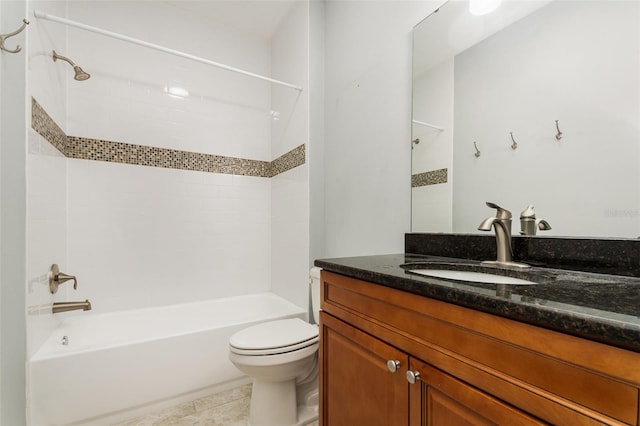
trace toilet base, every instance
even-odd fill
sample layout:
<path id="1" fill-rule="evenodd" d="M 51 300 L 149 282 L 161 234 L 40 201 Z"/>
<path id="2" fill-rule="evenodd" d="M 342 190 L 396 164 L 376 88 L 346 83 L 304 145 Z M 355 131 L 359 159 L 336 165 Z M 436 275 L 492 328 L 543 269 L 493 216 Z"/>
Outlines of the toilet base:
<path id="1" fill-rule="evenodd" d="M 250 405 L 249 426 L 304 426 L 318 419 L 318 409 L 317 398 L 306 398 L 307 402 L 297 406 L 296 399 L 296 379 L 282 382 L 270 382 L 255 380 L 254 378 Z"/>

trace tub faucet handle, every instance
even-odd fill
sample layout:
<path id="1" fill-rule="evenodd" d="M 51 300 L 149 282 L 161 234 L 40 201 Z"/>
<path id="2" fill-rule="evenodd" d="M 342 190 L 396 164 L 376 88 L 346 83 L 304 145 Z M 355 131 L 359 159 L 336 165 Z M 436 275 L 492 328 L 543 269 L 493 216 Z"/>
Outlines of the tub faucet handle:
<path id="1" fill-rule="evenodd" d="M 57 264 L 53 264 L 50 269 L 49 274 L 49 284 L 50 292 L 53 294 L 57 292 L 59 285 L 60 285 L 67 281 L 72 280 L 74 284 L 73 287 L 75 291 L 77 288 L 77 277 L 60 272 Z"/>

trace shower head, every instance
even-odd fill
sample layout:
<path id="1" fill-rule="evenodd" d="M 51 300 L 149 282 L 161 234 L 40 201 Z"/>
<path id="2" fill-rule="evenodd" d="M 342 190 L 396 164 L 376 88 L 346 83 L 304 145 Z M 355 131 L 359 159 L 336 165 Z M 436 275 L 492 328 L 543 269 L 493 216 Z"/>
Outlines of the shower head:
<path id="1" fill-rule="evenodd" d="M 72 61 L 70 59 L 57 54 L 54 49 L 53 54 L 53 60 L 54 62 L 60 59 L 69 63 L 73 67 L 75 74 L 74 79 L 78 81 L 84 81 L 90 79 L 90 74 L 84 71 L 81 67 L 77 65 Z"/>
<path id="2" fill-rule="evenodd" d="M 80 67 L 76 65 L 74 68 L 75 74 L 74 79 L 80 81 L 84 81 L 90 78 L 90 74 L 86 72 Z"/>

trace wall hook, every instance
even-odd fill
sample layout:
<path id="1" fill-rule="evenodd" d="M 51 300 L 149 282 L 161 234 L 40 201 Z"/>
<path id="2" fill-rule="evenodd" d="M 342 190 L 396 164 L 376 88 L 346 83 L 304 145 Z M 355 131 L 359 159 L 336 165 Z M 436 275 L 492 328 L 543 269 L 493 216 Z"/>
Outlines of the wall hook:
<path id="1" fill-rule="evenodd" d="M 18 44 L 14 50 L 6 48 L 4 43 L 7 39 L 20 33 L 24 30 L 29 23 L 28 19 L 23 19 L 23 23 L 21 27 L 15 31 L 7 34 L 0 35 L 0 50 L 10 53 L 17 53 L 21 51 L 22 47 Z"/>
<path id="2" fill-rule="evenodd" d="M 560 131 L 558 121 L 559 123 L 559 120 L 555 120 L 555 121 L 557 132 L 556 136 L 555 136 L 557 140 L 561 140 L 563 136 L 563 133 Z"/>
<path id="3" fill-rule="evenodd" d="M 476 159 L 478 157 L 480 157 L 481 153 L 477 146 L 477 144 L 475 140 L 473 143 L 476 151 L 474 155 L 475 155 Z"/>
<path id="4" fill-rule="evenodd" d="M 517 149 L 518 145 L 513 136 L 513 132 L 510 132 L 510 134 L 513 144 L 512 142 L 511 147 L 513 150 Z"/>
<path id="5" fill-rule="evenodd" d="M 420 139 L 418 138 L 416 138 L 412 140 L 412 150 L 414 147 L 414 145 L 416 145 L 420 143 Z"/>

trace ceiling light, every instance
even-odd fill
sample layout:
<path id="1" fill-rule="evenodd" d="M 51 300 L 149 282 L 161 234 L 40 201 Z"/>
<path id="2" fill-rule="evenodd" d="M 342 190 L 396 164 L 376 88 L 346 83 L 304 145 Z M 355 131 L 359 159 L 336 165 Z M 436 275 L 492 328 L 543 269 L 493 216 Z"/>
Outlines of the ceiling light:
<path id="1" fill-rule="evenodd" d="M 474 15 L 484 15 L 492 12 L 498 8 L 502 0 L 470 0 L 469 7 L 469 12 Z"/>

